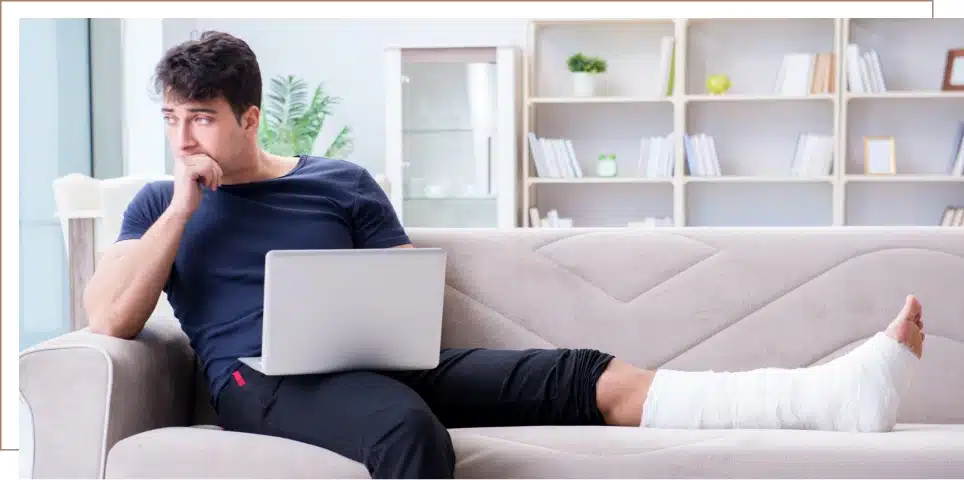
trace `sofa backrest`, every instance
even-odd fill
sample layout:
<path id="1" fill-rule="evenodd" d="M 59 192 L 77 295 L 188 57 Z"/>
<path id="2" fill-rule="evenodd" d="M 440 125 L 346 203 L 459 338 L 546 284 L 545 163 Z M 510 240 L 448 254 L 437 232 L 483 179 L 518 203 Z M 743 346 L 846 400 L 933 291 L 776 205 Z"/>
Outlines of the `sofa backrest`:
<path id="1" fill-rule="evenodd" d="M 506 348 L 590 347 L 609 352 L 640 367 L 692 370 L 745 370 L 763 367 L 801 367 L 820 363 L 845 353 L 892 321 L 909 293 L 917 295 L 923 306 L 926 338 L 924 359 L 912 393 L 901 406 L 899 421 L 964 423 L 964 377 L 958 368 L 964 361 L 964 228 L 839 228 L 728 228 L 444 230 L 412 229 L 409 234 L 417 247 L 443 247 L 448 253 L 443 336 L 444 346 Z"/>

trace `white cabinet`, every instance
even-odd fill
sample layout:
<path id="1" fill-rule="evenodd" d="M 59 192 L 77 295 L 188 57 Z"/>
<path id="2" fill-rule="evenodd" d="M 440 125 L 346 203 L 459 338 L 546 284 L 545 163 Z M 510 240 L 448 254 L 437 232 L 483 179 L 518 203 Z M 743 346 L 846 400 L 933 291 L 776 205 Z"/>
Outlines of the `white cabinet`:
<path id="1" fill-rule="evenodd" d="M 386 174 L 390 183 L 389 194 L 396 211 L 405 227 L 478 228 L 509 228 L 517 225 L 517 186 L 518 50 L 512 47 L 466 47 L 437 48 L 390 48 L 386 50 Z"/>

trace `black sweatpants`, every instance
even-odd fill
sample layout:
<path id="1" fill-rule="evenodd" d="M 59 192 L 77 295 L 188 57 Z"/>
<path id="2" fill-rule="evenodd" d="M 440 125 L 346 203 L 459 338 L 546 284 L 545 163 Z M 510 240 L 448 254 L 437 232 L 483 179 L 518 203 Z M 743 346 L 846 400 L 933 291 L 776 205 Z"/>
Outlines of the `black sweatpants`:
<path id="1" fill-rule="evenodd" d="M 282 437 L 322 447 L 364 464 L 374 478 L 454 478 L 455 456 L 447 428 L 495 426 L 546 425 L 600 425 L 605 422 L 595 402 L 596 382 L 613 357 L 598 351 L 585 349 L 531 350 L 444 349 L 438 367 L 428 371 L 360 371 L 317 375 L 265 376 L 243 365 L 220 394 L 215 406 L 223 427 L 228 430 Z"/>

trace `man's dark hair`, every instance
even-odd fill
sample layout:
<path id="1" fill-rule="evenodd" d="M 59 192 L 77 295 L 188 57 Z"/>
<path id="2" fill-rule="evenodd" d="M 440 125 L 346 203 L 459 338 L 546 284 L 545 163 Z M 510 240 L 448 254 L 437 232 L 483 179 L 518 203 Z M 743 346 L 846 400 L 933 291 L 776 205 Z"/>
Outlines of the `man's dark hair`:
<path id="1" fill-rule="evenodd" d="M 230 105 L 237 119 L 252 106 L 261 107 L 262 87 L 261 71 L 256 56 L 246 42 L 229 34 L 215 31 L 206 31 L 196 40 L 187 41 L 168 50 L 155 69 L 154 87 L 158 95 L 168 94 L 176 101 L 210 101 L 221 97 Z"/>

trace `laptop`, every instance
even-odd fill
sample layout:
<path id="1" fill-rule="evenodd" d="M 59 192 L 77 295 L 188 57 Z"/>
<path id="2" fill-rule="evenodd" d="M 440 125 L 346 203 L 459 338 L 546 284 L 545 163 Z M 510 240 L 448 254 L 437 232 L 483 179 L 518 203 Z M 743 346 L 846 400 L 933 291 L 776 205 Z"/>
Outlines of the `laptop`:
<path id="1" fill-rule="evenodd" d="M 269 376 L 326 373 L 354 370 L 420 370 L 435 368 L 439 362 L 446 261 L 445 251 L 438 248 L 392 248 L 388 249 L 278 250 L 267 252 L 265 265 L 262 352 L 261 357 L 246 357 L 239 360 L 253 369 Z"/>

